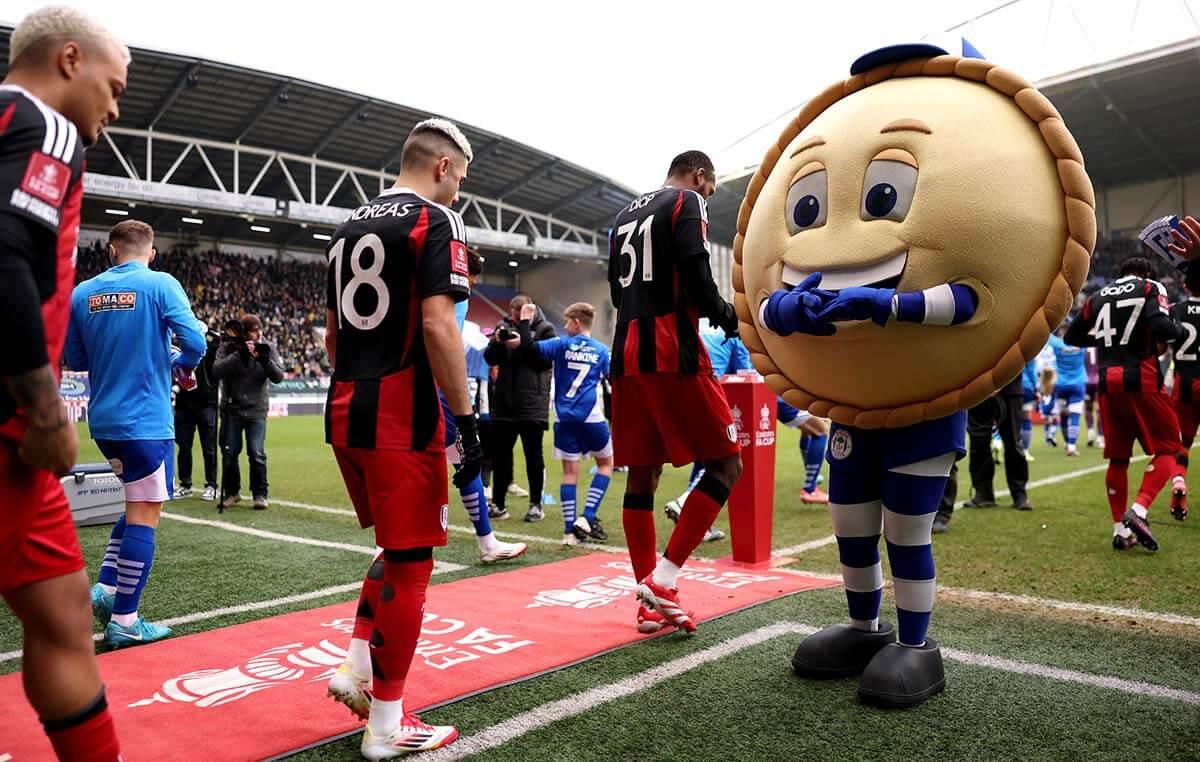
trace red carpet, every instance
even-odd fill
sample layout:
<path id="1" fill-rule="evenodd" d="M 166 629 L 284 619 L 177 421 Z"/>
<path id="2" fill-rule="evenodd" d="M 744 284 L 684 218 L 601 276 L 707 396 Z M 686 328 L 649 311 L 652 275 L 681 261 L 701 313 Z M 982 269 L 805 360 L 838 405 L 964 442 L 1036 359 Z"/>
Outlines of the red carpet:
<path id="1" fill-rule="evenodd" d="M 127 762 L 154 760 L 250 760 L 271 757 L 351 730 L 359 725 L 346 709 L 325 698 L 325 682 L 344 657 L 356 603 L 350 602 L 181 637 L 98 657 Z M 432 586 L 428 598 L 422 639 L 408 684 L 407 704 L 415 708 L 439 704 L 570 664 L 643 638 L 634 627 L 634 581 L 627 561 L 603 553 Z M 680 577 L 684 600 L 701 621 L 791 593 L 838 584 L 788 573 L 742 571 L 693 562 Z M 50 748 L 22 694 L 19 673 L 0 677 L 0 759 L 11 753 L 13 761 L 54 759 Z"/>

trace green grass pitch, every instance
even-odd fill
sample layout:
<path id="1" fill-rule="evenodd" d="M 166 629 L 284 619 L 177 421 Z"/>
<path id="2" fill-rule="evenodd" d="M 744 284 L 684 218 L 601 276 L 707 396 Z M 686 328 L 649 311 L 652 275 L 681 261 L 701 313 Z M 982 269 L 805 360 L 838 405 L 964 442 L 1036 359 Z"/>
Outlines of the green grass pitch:
<path id="1" fill-rule="evenodd" d="M 791 676 L 787 661 L 800 636 L 786 635 L 761 643 L 618 700 L 590 707 L 577 716 L 538 728 L 487 753 L 490 759 L 615 759 L 635 758 L 754 759 L 990 758 L 1059 759 L 1200 758 L 1200 710 L 1196 705 L 947 661 L 948 691 L 913 711 L 889 712 L 859 706 L 853 680 L 810 683 Z M 1162 550 L 1113 552 L 1102 469 L 1031 489 L 1034 512 L 1019 512 L 1007 507 L 957 510 L 948 533 L 934 538 L 940 586 L 1200 617 L 1200 513 L 1180 524 L 1168 516 L 1165 491 L 1150 513 Z M 939 598 L 931 634 L 948 648 L 1200 693 L 1200 627 L 1149 621 L 1134 615 L 1063 610 L 1006 601 L 978 601 L 951 590 Z M 153 576 L 143 600 L 143 613 L 155 620 L 304 593 L 360 580 L 369 557 L 355 552 L 291 544 L 163 519 Z M 635 645 L 586 663 L 429 712 L 427 721 L 457 724 L 466 736 L 484 730 L 514 715 L 631 676 L 780 620 L 819 626 L 844 618 L 844 599 L 837 588 L 776 601 L 703 625 L 695 638 L 669 637 Z M 350 506 L 317 417 L 271 419 L 267 439 L 272 499 L 346 509 Z M 831 535 L 825 510 L 801 505 L 798 496 L 804 473 L 795 431 L 779 430 L 774 546 L 780 549 Z M 350 517 L 273 504 L 268 512 L 251 512 L 245 501 L 219 518 L 227 522 L 294 535 L 371 547 L 373 538 Z M 1037 431 L 1030 479 L 1036 481 L 1104 465 L 1097 450 L 1083 447 L 1077 459 L 1045 446 Z M 463 571 L 437 576 L 435 583 L 504 569 L 478 567 L 473 537 L 453 532 L 437 558 L 469 566 Z M 525 500 L 509 498 L 512 520 L 494 523 L 497 530 L 561 539 L 558 506 L 548 506 L 545 522 L 523 523 Z M 179 635 L 352 598 L 343 594 L 177 626 Z M 619 512 L 625 477 L 617 473 L 600 513 L 614 545 L 624 545 Z M 792 568 L 836 574 L 836 547 L 829 545 L 799 554 Z M 303 760 L 356 759 L 357 739 L 347 739 L 298 755 Z M 79 531 L 92 577 L 107 541 L 107 526 Z M 548 543 L 532 544 L 523 564 L 538 564 L 566 558 L 579 551 Z M 0 611 L 0 653 L 20 649 L 20 627 L 7 611 Z M 217 519 L 213 505 L 189 498 L 169 504 L 168 512 Z M 667 469 L 658 498 L 660 506 L 682 490 L 688 471 Z M 712 558 L 729 554 L 728 540 L 702 546 L 697 554 Z M 547 435 L 548 488 L 557 495 L 558 474 Z M 81 426 L 82 461 L 102 460 Z M 451 524 L 470 526 L 462 506 L 452 497 Z M 657 517 L 661 545 L 672 527 L 659 509 Z M 960 465 L 960 498 L 970 494 L 964 461 Z M 1135 490 L 1145 461 L 1132 464 L 1130 482 Z M 0 661 L 0 672 L 19 670 L 20 659 Z M 517 481 L 527 486 L 518 450 Z M 1188 484 L 1200 496 L 1200 476 Z M 729 531 L 724 514 L 716 525 Z M 1005 488 L 998 468 L 996 489 Z"/>

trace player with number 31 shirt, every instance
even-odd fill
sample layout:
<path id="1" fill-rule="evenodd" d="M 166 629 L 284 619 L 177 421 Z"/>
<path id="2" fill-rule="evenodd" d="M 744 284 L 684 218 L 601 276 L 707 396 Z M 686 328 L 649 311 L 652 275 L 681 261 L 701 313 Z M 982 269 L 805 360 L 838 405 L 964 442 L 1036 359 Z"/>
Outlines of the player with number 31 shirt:
<path id="1" fill-rule="evenodd" d="M 1109 461 L 1106 484 L 1114 526 L 1113 547 L 1122 551 L 1140 542 L 1148 551 L 1159 548 L 1147 521 L 1147 510 L 1167 481 L 1176 471 L 1176 456 L 1180 449 L 1180 432 L 1174 406 L 1164 390 L 1164 381 L 1158 359 L 1162 347 L 1173 342 L 1176 336 L 1164 287 L 1154 279 L 1151 261 L 1139 256 L 1127 259 L 1120 267 L 1120 277 L 1090 296 L 1064 336 L 1066 344 L 1096 347 L 1099 370 L 1099 401 L 1102 426 L 1106 437 L 1104 455 Z M 1135 500 L 1127 509 L 1128 469 L 1135 439 L 1151 457 Z"/>

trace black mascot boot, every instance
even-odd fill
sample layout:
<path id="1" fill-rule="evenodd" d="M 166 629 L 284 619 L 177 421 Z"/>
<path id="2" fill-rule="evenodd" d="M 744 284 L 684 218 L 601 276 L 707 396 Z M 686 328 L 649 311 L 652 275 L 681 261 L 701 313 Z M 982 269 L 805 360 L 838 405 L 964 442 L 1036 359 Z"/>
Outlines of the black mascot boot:
<path id="1" fill-rule="evenodd" d="M 896 640 L 895 628 L 890 624 L 880 623 L 878 631 L 870 632 L 859 630 L 843 624 L 829 626 L 805 638 L 798 647 L 792 659 L 792 664 L 795 674 L 802 677 L 820 679 L 846 677 L 860 675 L 880 650 Z"/>
<path id="2" fill-rule="evenodd" d="M 918 705 L 945 688 L 945 681 L 942 656 L 936 641 L 928 638 L 921 648 L 907 647 L 895 642 L 880 650 L 863 671 L 858 692 L 859 699 L 864 702 L 890 708 L 905 708 Z"/>

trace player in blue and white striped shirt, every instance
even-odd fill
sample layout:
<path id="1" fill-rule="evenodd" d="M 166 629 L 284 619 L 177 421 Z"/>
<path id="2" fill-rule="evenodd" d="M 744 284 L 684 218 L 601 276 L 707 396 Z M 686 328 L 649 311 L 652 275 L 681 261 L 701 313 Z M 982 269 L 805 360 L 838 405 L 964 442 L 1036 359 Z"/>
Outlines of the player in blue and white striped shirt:
<path id="1" fill-rule="evenodd" d="M 608 538 L 596 514 L 610 483 L 613 467 L 613 447 L 609 427 L 605 419 L 601 384 L 610 372 L 610 349 L 590 335 L 596 309 L 590 304 L 577 301 L 564 310 L 564 336 L 533 342 L 529 330 L 529 322 L 537 312 L 534 304 L 522 306 L 520 331 L 522 352 L 534 352 L 553 363 L 555 394 L 554 456 L 563 463 L 563 475 L 560 492 L 564 523 L 564 544 L 573 545 L 587 539 L 603 541 Z M 591 454 L 596 460 L 597 472 L 589 489 L 583 516 L 576 516 L 576 497 L 579 474 L 579 461 Z"/>

